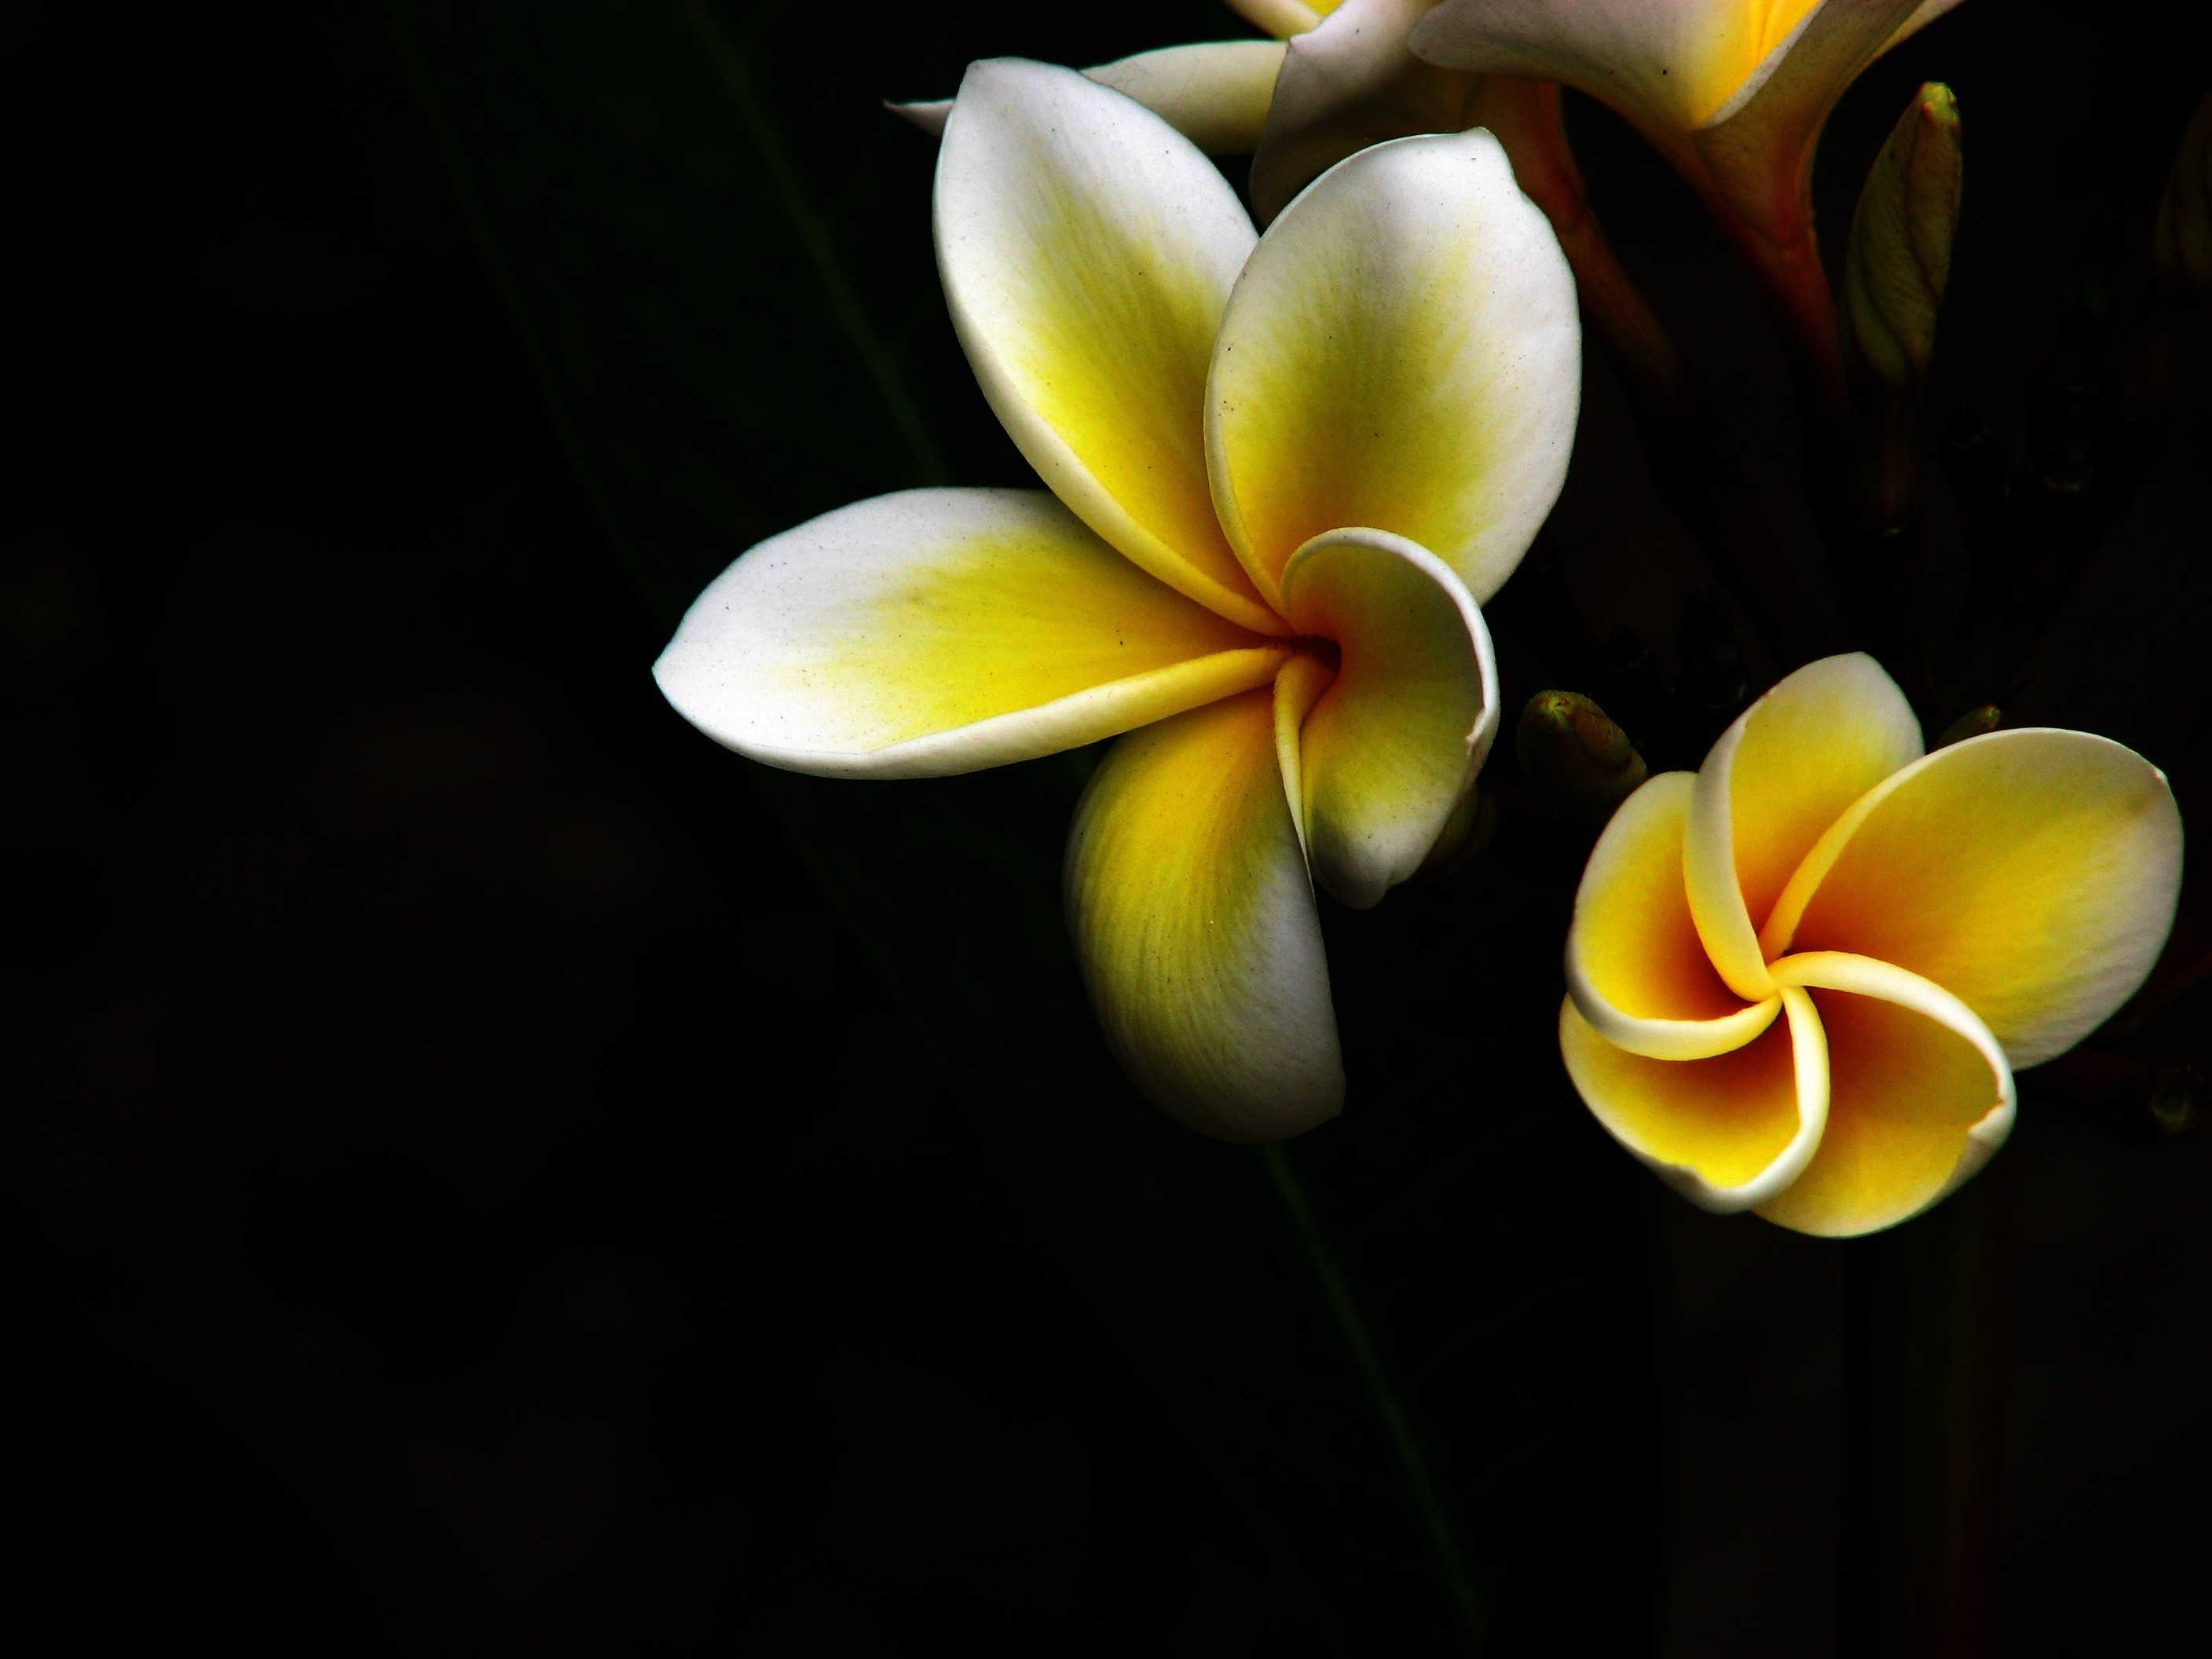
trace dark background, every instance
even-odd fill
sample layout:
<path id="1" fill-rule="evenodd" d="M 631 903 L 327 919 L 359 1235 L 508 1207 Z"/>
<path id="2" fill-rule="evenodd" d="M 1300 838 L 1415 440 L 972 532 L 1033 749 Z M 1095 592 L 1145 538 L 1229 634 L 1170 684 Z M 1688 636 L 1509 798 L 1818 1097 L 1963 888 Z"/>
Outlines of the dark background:
<path id="1" fill-rule="evenodd" d="M 0 371 L 8 426 L 0 553 L 6 916 L 0 922 L 0 1180 L 14 1399 L 0 1482 L 18 1534 L 6 1616 L 85 1645 L 157 1631 L 292 1651 L 1261 1652 L 1324 1648 L 1300 1571 L 1036 1217 L 750 770 L 676 720 L 644 673 L 665 632 L 595 515 L 451 185 L 387 17 L 370 5 L 120 11 L 15 0 L 0 9 L 10 299 Z M 1518 1383 L 1425 1406 L 1497 1466 L 1475 1551 L 1504 1651 L 1546 1651 L 1545 1621 L 1665 1587 L 1665 1645 L 1681 1655 L 1832 1651 L 1835 1601 L 1836 1252 L 1745 1218 L 1717 1222 L 1663 1198 L 1545 1084 L 1527 1083 L 1529 1142 L 1567 1159 L 1551 1234 L 1513 1212 L 1484 1248 L 1494 1279 L 1443 1275 L 1420 1288 L 1452 1320 L 1520 1296 Z M 2030 1112 L 2004 1161 L 2021 1241 L 2010 1329 L 2002 1651 L 2043 1652 L 2141 1551 L 2136 1506 L 2203 1419 L 2212 1357 L 2212 1164 L 2204 1147 L 2133 1148 L 2063 1114 Z M 1979 149 L 1937 398 L 2012 408 L 2060 313 L 2075 246 L 2146 209 L 2203 72 L 2179 46 L 2148 63 L 2070 9 L 1974 1 L 1855 92 L 1833 128 L 1821 191 L 1832 240 L 1871 150 L 1921 75 L 1952 77 Z M 2180 444 L 2037 685 L 2043 709 L 2185 761 L 2203 700 L 2202 425 Z M 1719 392 L 1774 514 L 1797 539 L 1777 348 L 1687 196 L 1601 112 L 1578 106 L 1575 127 L 1601 210 Z M 1653 635 L 1702 572 L 1651 496 L 1618 392 L 1601 362 L 1557 540 L 1587 619 Z M 932 56 L 900 59 L 891 40 L 770 87 L 928 94 L 986 49 L 1088 58 L 975 6 L 929 29 Z M 1355 1106 L 1314 1156 L 1364 1161 L 1347 1214 L 1502 1206 L 1478 1159 L 1419 1180 Z M 921 259 L 929 145 L 902 132 L 877 233 L 904 271 Z M 1390 1564 L 1346 1565 L 1368 1651 L 1429 1651 Z M 933 431 L 963 480 L 1006 477 L 1010 455 L 967 410 Z M 1442 929 L 1543 923 L 1473 888 L 1460 900 L 1392 902 Z M 1094 56 L 1234 28 L 1188 6 L 1129 21 Z M 919 285 L 892 343 L 942 377 L 950 332 Z M 1404 939 L 1331 919 L 1340 985 Z M 787 522 L 819 482 L 777 475 L 758 487 Z M 1449 1063 L 1479 1071 L 1485 1031 L 1467 1021 Z M 1939 622 L 1957 586 L 1939 569 L 1923 599 Z M 1382 1017 L 1346 1007 L 1354 1059 Z"/>

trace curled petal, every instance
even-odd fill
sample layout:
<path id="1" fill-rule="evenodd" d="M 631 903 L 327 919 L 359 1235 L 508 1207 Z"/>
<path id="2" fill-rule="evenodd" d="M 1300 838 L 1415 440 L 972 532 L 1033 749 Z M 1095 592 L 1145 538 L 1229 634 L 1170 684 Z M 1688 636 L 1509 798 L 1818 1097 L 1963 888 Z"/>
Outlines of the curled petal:
<path id="1" fill-rule="evenodd" d="M 1300 740 L 1304 826 L 1316 880 L 1346 904 L 1367 908 L 1418 870 L 1480 769 L 1498 725 L 1497 676 L 1490 637 L 1478 607 L 1451 569 L 1423 548 L 1380 532 L 1346 528 L 1317 538 L 1297 552 L 1284 573 L 1283 611 L 1300 631 L 1334 641 L 1341 665 L 1304 720 Z"/>
<path id="2" fill-rule="evenodd" d="M 1580 342 L 1574 282 L 1547 219 L 1517 189 L 1503 150 L 1487 132 L 1401 139 L 1361 152 L 1324 174 L 1273 223 L 1240 278 L 1224 318 L 1207 391 L 1207 450 L 1215 501 L 1233 546 L 1262 592 L 1273 593 L 1291 554 L 1314 537 L 1346 526 L 1368 526 L 1420 544 L 1450 566 L 1478 602 L 1495 592 L 1514 568 L 1559 493 L 1571 444 L 1580 391 Z"/>
<path id="3" fill-rule="evenodd" d="M 1069 70 L 1005 58 L 971 65 L 947 124 L 936 178 L 935 237 L 947 301 L 959 337 L 992 408 L 1044 482 L 1085 522 L 1146 571 L 1225 617 L 1261 632 L 1281 629 L 1224 543 L 1209 498 L 1203 437 L 1206 373 L 1225 304 L 1255 235 L 1228 182 L 1189 141 L 1137 102 Z"/>
<path id="4" fill-rule="evenodd" d="M 1905 697 L 1871 657 L 1853 653 L 1816 661 L 1785 678 L 1746 710 L 1717 740 L 1698 771 L 1686 841 L 1684 866 L 1692 911 L 1715 968 L 1740 995 L 1756 1000 L 1772 994 L 1757 931 L 1797 867 L 1831 825 L 1868 790 L 1922 755 L 1918 723 Z"/>
<path id="5" fill-rule="evenodd" d="M 1190 1127 L 1226 1140 L 1278 1140 L 1316 1126 L 1340 1109 L 1343 1077 L 1318 916 L 1274 753 L 1273 698 L 1262 689 L 1175 718 L 1121 739 L 1101 764 L 1079 807 L 1066 859 L 1066 899 L 1077 953 L 1101 1024 L 1122 1065 L 1150 1099 Z"/>
<path id="6" fill-rule="evenodd" d="M 1442 66 L 1482 73 L 1525 76 L 1576 86 L 1652 126 L 1686 132 L 1718 118 L 1771 76 L 1820 6 L 1820 0 L 1777 0 L 1772 3 L 1747 3 L 1747 0 L 1446 0 L 1413 33 L 1413 47 L 1420 56 Z M 1846 8 L 1861 0 L 1835 0 Z"/>
<path id="7" fill-rule="evenodd" d="M 1288 651 L 1279 641 L 1245 631 L 1139 571 L 1042 491 L 927 489 L 877 498 L 840 509 L 759 544 L 732 565 L 696 599 L 653 671 L 665 696 L 687 719 L 727 747 L 783 769 L 847 777 L 937 775 L 978 769 L 1090 743 L 1269 681 Z"/>
<path id="8" fill-rule="evenodd" d="M 1987 1024 L 2014 1066 L 2032 1066 L 2068 1049 L 2118 1010 L 2148 975 L 2172 924 L 2180 885 L 2181 819 L 2163 774 L 2124 746 L 2082 732 L 2033 729 L 1991 732 L 1940 750 L 1890 779 L 1859 803 L 1822 838 L 1790 883 L 1766 932 L 1771 951 L 1845 951 L 1880 957 L 1943 986 Z"/>
<path id="9" fill-rule="evenodd" d="M 1571 996 L 1561 1007 L 1560 1041 L 1569 1074 L 1585 1103 L 1609 1133 L 1694 1204 L 1724 1212 L 1756 1207 L 1784 1190 L 1808 1165 L 1820 1141 L 1828 1111 L 1827 1057 L 1821 1024 L 1806 993 L 1792 988 L 1775 1000 L 1789 1014 L 1739 1048 L 1700 1060 L 1657 1060 L 1635 1054 L 1608 1042 L 1583 1018 Z"/>
<path id="10" fill-rule="evenodd" d="M 1810 988 L 1827 1038 L 1830 1081 L 1828 1121 L 1817 1152 L 1793 1185 L 1757 1207 L 1763 1217 L 1797 1231 L 1827 1237 L 1854 1236 L 1893 1225 L 1932 1206 L 1972 1176 L 2003 1143 L 2014 1116 L 2014 1089 L 2004 1052 L 1970 1008 L 1942 988 L 1893 965 L 1844 953 L 1796 955 L 1774 963 L 1775 977 L 1788 988 Z"/>
<path id="11" fill-rule="evenodd" d="M 1606 1041 L 1632 1054 L 1674 1062 L 1724 1054 L 1749 1043 L 1772 1024 L 1781 1006 L 1774 994 L 1748 1003 L 1731 991 L 1712 967 L 1693 922 L 1683 880 L 1683 844 L 1695 777 L 1677 771 L 1654 776 L 1626 800 L 1612 816 L 1589 860 L 1577 894 L 1565 952 L 1569 995 L 1582 1018 Z"/>

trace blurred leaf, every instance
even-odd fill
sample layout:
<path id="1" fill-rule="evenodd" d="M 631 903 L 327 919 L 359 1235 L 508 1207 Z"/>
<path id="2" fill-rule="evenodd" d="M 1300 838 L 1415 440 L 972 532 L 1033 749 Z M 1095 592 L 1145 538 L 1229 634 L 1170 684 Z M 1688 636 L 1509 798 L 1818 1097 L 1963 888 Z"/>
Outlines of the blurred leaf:
<path id="1" fill-rule="evenodd" d="M 610 0 L 392 0 L 394 17 L 480 237 L 530 343 L 570 445 L 621 550 L 665 619 L 750 543 L 848 500 L 942 477 L 969 483 L 1033 482 L 983 406 L 943 315 L 927 233 L 933 144 L 879 109 L 879 98 L 949 94 L 968 56 L 1011 52 L 1081 64 L 1173 41 L 1243 33 L 1224 11 L 1170 0 L 1094 9 L 999 3 L 860 9 Z M 1506 845 L 1478 875 L 1327 920 L 1354 1094 L 1346 1119 L 1294 1148 L 1434 1465 L 1492 1613 L 1491 1652 L 1554 1651 L 1578 1635 L 1609 1651 L 1656 1644 L 1666 1457 L 1654 1191 L 1565 1093 L 1552 1042 L 1563 908 L 1577 849 Z M 982 1136 L 1050 1240 L 1275 1546 L 1322 1650 L 1464 1651 L 1467 1644 L 1390 1443 L 1259 1162 L 1177 1129 L 1133 1096 L 1098 1039 L 1066 948 L 1058 897 L 1062 840 L 1089 760 L 1079 754 L 964 779 L 884 786 L 761 775 L 811 861 L 968 1102 Z M 752 1059 L 789 1078 L 793 1110 L 810 1109 L 802 1054 Z"/>

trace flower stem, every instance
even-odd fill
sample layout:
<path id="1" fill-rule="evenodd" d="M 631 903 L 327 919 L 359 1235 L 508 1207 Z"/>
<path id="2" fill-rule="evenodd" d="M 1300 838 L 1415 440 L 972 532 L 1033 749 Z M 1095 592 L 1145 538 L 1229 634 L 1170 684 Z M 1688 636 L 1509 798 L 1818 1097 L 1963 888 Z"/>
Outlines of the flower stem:
<path id="1" fill-rule="evenodd" d="M 2008 1161 L 2003 1159 L 1926 1216 L 1846 1246 L 1843 1528 L 1843 1653 L 1846 1659 L 1983 1659 L 1990 1651 L 1999 1468 Z"/>
<path id="2" fill-rule="evenodd" d="M 1411 1423 L 1385 1370 L 1374 1340 L 1360 1313 L 1345 1272 L 1328 1245 L 1304 1186 L 1285 1150 L 1278 1144 L 1267 1144 L 1259 1148 L 1261 1158 L 1293 1225 L 1302 1248 L 1406 1480 L 1409 1496 L 1431 1544 L 1444 1584 L 1463 1627 L 1470 1650 L 1480 1645 L 1485 1622 L 1480 1599 L 1468 1576 L 1460 1543 L 1443 1505 Z"/>

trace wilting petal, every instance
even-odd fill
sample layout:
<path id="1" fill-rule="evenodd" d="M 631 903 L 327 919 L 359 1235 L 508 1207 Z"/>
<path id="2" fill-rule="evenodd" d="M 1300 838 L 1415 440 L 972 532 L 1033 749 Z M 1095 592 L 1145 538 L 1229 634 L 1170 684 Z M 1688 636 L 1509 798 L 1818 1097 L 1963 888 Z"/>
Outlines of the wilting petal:
<path id="1" fill-rule="evenodd" d="M 1415 30 L 1413 49 L 1433 63 L 1463 70 L 1533 76 L 1575 86 L 1656 126 L 1686 131 L 1704 125 L 1765 80 L 1820 5 L 1817 0 L 1446 0 Z"/>
<path id="2" fill-rule="evenodd" d="M 786 769 L 836 775 L 907 776 L 959 773 L 1057 751 L 1121 732 L 1268 681 L 1287 653 L 1279 641 L 1249 633 L 1159 584 L 1103 544 L 1053 498 L 1035 490 L 926 489 L 877 498 L 840 509 L 759 544 L 731 566 L 694 603 L 653 672 L 670 702 L 712 738 L 753 758 Z"/>
<path id="3" fill-rule="evenodd" d="M 1565 950 L 1569 994 L 1584 1019 L 1609 1042 L 1636 1054 L 1675 1062 L 1739 1049 L 1768 1028 L 1781 1008 L 1773 994 L 1748 1003 L 1728 988 L 1710 962 L 1692 917 L 1683 878 L 1683 845 L 1695 775 L 1676 772 L 1653 776 L 1617 808 L 1593 850 L 1578 889 Z"/>
<path id="4" fill-rule="evenodd" d="M 1336 1114 L 1342 1100 L 1343 1078 L 1317 911 L 1276 761 L 1272 696 L 1263 689 L 1182 715 L 1122 738 L 1106 757 L 1079 805 L 1066 859 L 1066 895 L 1071 931 L 1099 1021 L 1121 1063 L 1149 1098 L 1189 1127 L 1227 1140 L 1266 1141 L 1296 1134 Z"/>
<path id="5" fill-rule="evenodd" d="M 1227 181 L 1189 141 L 1138 103 L 1066 70 L 1005 58 L 971 65 L 945 127 L 935 188 L 935 234 L 947 301 L 963 347 L 993 409 L 1045 483 L 1083 520 L 1146 571 L 1226 617 L 1263 632 L 1281 627 L 1253 591 L 1223 538 L 1209 498 L 1203 440 L 1206 373 L 1225 302 L 1255 240 L 1250 223 Z"/>
<path id="6" fill-rule="evenodd" d="M 1790 986 L 1815 987 L 1813 995 L 1827 1041 L 1830 1086 L 1828 1121 L 1818 1150 L 1797 1182 L 1758 1207 L 1762 1217 L 1801 1231 L 1834 1237 L 1863 1233 L 1895 1224 L 1936 1203 L 1973 1174 L 2000 1147 L 2013 1123 L 2015 1093 L 2004 1054 L 1988 1030 L 1965 1005 L 1941 988 L 1887 963 L 1846 955 L 1824 953 L 1789 957 L 1774 964 L 1775 977 Z"/>
<path id="7" fill-rule="evenodd" d="M 1250 174 L 1250 195 L 1257 221 L 1266 226 L 1311 181 L 1339 161 L 1370 145 L 1404 136 L 1461 131 L 1477 123 L 1469 113 L 1476 78 L 1422 62 L 1407 48 L 1413 27 L 1437 0 L 1347 0 L 1319 27 L 1290 41 Z"/>
<path id="8" fill-rule="evenodd" d="M 1283 611 L 1301 632 L 1335 641 L 1341 655 L 1340 670 L 1304 719 L 1300 743 L 1304 830 L 1316 880 L 1345 903 L 1367 908 L 1419 868 L 1450 813 L 1472 784 L 1498 726 L 1498 688 L 1490 638 L 1478 607 L 1451 569 L 1423 548 L 1378 532 L 1347 528 L 1318 538 L 1297 551 L 1284 573 Z"/>
<path id="9" fill-rule="evenodd" d="M 1698 772 L 1686 844 L 1685 869 L 1692 911 L 1715 968 L 1739 994 L 1755 1000 L 1771 993 L 1757 931 L 1801 862 L 1832 823 L 1869 789 L 1922 755 L 1923 744 L 1917 719 L 1901 691 L 1870 656 L 1853 653 L 1816 661 L 1786 677 L 1744 712 L 1713 746 Z"/>
<path id="10" fill-rule="evenodd" d="M 1777 1000 L 1790 1013 L 1743 1046 L 1711 1058 L 1674 1060 L 1645 1058 L 1610 1043 L 1584 1019 L 1571 996 L 1562 1006 L 1559 1040 L 1569 1073 L 1583 1099 L 1609 1133 L 1695 1204 L 1713 1211 L 1739 1211 L 1765 1203 L 1799 1176 L 1819 1146 L 1828 1110 L 1827 1060 L 1821 1027 L 1806 993 L 1790 989 Z"/>
<path id="11" fill-rule="evenodd" d="M 1292 553 L 1313 537 L 1347 526 L 1368 526 L 1419 544 L 1450 565 L 1478 602 L 1493 593 L 1515 568 L 1558 494 L 1571 445 L 1581 379 L 1575 283 L 1547 220 L 1519 191 L 1497 141 L 1480 132 L 1398 140 L 1364 151 L 1333 168 L 1276 221 L 1253 255 L 1228 307 L 1208 387 L 1207 441 L 1215 501 L 1238 555 L 1264 592 L 1273 593 Z"/>
<path id="12" fill-rule="evenodd" d="M 1848 951 L 1892 962 L 1946 988 L 1988 1024 L 2014 1066 L 2029 1066 L 2065 1051 L 2112 1014 L 2144 981 L 2166 938 L 2178 899 L 2182 848 L 2181 820 L 2163 775 L 2127 748 L 2087 733 L 2034 729 L 1995 732 L 1941 749 L 1877 788 L 1821 840 L 1778 905 L 1768 939 L 1775 950 Z"/>

